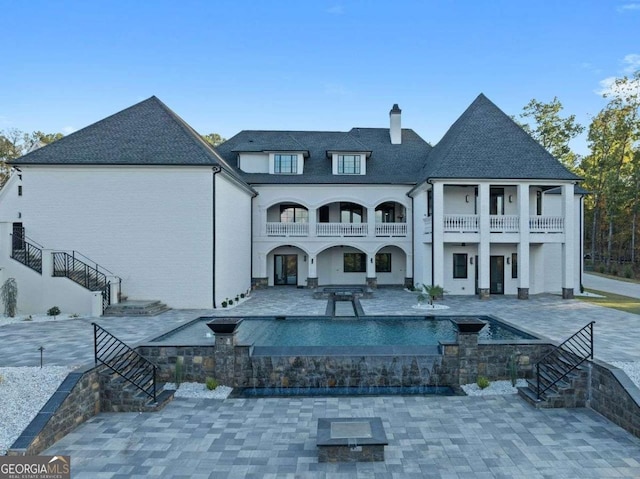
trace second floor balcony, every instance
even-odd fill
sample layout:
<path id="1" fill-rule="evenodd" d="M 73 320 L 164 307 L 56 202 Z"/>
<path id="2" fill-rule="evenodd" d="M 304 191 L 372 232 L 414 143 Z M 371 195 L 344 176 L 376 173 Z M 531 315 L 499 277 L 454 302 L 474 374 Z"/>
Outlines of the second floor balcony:
<path id="1" fill-rule="evenodd" d="M 448 214 L 443 216 L 443 233 L 479 233 L 480 225 L 480 215 L 455 214 Z M 564 218 L 561 216 L 545 216 L 537 215 L 529 217 L 529 229 L 530 233 L 564 233 Z M 490 215 L 489 223 L 490 233 L 519 233 L 520 229 L 520 217 L 516 215 Z M 429 235 L 432 231 L 432 221 L 429 216 L 424 219 L 424 233 Z"/>
<path id="2" fill-rule="evenodd" d="M 370 229 L 368 223 L 317 223 L 313 225 L 306 223 L 268 222 L 266 225 L 266 236 L 273 236 L 302 237 L 312 236 L 325 237 L 361 237 L 368 236 Z M 407 223 L 376 223 L 373 232 L 376 237 L 407 237 Z"/>

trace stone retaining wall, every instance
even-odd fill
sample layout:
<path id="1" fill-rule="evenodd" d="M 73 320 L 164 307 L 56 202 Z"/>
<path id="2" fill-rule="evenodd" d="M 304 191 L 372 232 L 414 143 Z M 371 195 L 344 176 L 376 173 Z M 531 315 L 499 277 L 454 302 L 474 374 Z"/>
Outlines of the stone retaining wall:
<path id="1" fill-rule="evenodd" d="M 623 371 L 600 361 L 594 360 L 591 364 L 590 394 L 589 407 L 601 414 L 608 419 L 636 436 L 640 438 L 640 389 L 628 377 Z"/>
<path id="2" fill-rule="evenodd" d="M 72 431 L 77 427 L 100 412 L 100 390 L 99 367 L 92 367 L 83 371 L 71 372 L 34 419 L 10 448 L 7 455 L 13 456 L 36 455 L 49 447 Z"/>

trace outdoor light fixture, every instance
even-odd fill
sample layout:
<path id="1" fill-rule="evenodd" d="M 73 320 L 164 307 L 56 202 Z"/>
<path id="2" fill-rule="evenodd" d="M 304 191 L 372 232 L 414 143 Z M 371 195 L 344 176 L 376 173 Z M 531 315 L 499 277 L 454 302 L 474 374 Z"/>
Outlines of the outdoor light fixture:
<path id="1" fill-rule="evenodd" d="M 465 198 L 466 203 L 469 203 L 469 195 L 466 195 Z"/>
<path id="2" fill-rule="evenodd" d="M 470 264 L 473 265 L 473 258 L 471 255 L 470 260 Z"/>
<path id="3" fill-rule="evenodd" d="M 304 262 L 308 261 L 307 260 L 307 256 L 305 254 L 303 258 Z"/>
<path id="4" fill-rule="evenodd" d="M 506 259 L 506 263 L 509 264 L 510 264 L 510 259 L 508 256 Z"/>
<path id="5" fill-rule="evenodd" d="M 510 196 L 508 197 L 509 203 L 512 203 L 512 199 L 513 199 L 512 195 L 508 195 Z"/>

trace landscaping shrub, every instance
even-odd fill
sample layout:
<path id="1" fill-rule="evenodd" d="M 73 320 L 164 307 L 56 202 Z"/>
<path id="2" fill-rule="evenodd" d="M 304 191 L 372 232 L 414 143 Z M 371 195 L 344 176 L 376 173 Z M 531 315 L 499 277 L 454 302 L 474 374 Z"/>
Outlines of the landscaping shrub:
<path id="1" fill-rule="evenodd" d="M 217 388 L 218 387 L 218 383 L 216 379 L 209 377 L 207 377 L 206 380 L 206 386 L 208 390 L 213 390 Z"/>
<path id="2" fill-rule="evenodd" d="M 484 389 L 488 387 L 490 385 L 490 381 L 486 377 L 482 376 L 479 376 L 477 380 L 477 384 L 480 389 Z"/>
<path id="3" fill-rule="evenodd" d="M 60 310 L 57 306 L 54 306 L 49 309 L 48 308 L 47 315 L 49 316 L 53 316 L 54 318 L 54 320 L 56 316 L 60 314 L 61 311 Z"/>
<path id="4" fill-rule="evenodd" d="M 17 306 L 17 301 L 18 291 L 17 284 L 14 278 L 8 278 L 5 282 L 0 289 L 0 299 L 4 302 L 4 307 L 5 315 L 9 317 L 15 317 Z"/>

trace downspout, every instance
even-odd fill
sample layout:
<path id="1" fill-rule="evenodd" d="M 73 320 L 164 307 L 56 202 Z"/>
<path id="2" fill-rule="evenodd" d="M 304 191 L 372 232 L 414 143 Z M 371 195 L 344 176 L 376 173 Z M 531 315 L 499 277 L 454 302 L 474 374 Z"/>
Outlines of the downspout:
<path id="1" fill-rule="evenodd" d="M 221 172 L 222 168 L 219 166 L 213 166 L 212 169 L 213 174 L 212 175 L 212 290 L 213 308 L 216 309 L 216 272 L 216 189 L 215 185 L 216 175 Z"/>
<path id="2" fill-rule="evenodd" d="M 414 198 L 407 191 L 406 195 L 411 198 L 412 216 L 411 215 L 412 230 L 411 243 L 412 265 L 412 286 L 415 286 L 415 281 L 414 283 L 415 275 L 415 266 L 416 268 L 415 259 L 415 219 Z"/>
<path id="3" fill-rule="evenodd" d="M 431 180 L 427 179 L 427 183 L 432 186 L 431 200 L 430 204 L 431 208 L 431 221 L 432 231 L 431 254 L 431 285 L 434 286 L 434 278 L 435 274 L 434 265 L 435 260 L 434 255 L 435 254 L 434 245 L 435 236 L 434 231 L 434 216 L 435 207 L 434 203 L 435 199 L 435 196 L 433 192 L 433 184 Z M 429 213 L 429 203 L 427 206 L 427 213 Z"/>
<path id="4" fill-rule="evenodd" d="M 580 255 L 579 278 L 579 290 L 581 294 L 583 291 L 583 268 L 584 264 L 583 243 L 584 239 L 583 224 L 583 208 L 584 196 L 581 194 L 579 206 L 580 212 L 579 218 L 580 226 L 579 230 L 580 234 Z"/>

